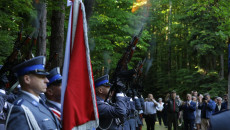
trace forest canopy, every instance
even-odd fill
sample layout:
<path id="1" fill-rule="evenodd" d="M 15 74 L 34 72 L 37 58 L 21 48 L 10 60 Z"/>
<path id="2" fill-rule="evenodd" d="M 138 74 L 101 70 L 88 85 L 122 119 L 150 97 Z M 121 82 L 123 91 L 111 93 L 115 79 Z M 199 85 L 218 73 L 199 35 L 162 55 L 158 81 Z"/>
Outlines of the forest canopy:
<path id="1" fill-rule="evenodd" d="M 87 8 L 88 18 L 89 40 L 94 78 L 107 74 L 112 74 L 119 60 L 133 36 L 138 34 L 143 26 L 143 31 L 132 60 L 128 65 L 130 69 L 135 68 L 140 60 L 146 59 L 143 71 L 143 84 L 145 93 L 152 93 L 158 96 L 163 96 L 171 90 L 175 90 L 180 94 L 184 95 L 192 90 L 196 90 L 201 93 L 209 92 L 213 96 L 222 95 L 227 92 L 228 58 L 228 48 L 230 32 L 230 0 L 158 0 L 139 0 L 140 3 L 134 0 L 89 0 L 94 3 Z M 34 29 L 39 30 L 39 10 L 37 2 L 38 1 L 46 5 L 47 12 L 46 21 L 47 25 L 45 30 L 46 34 L 45 43 L 47 49 L 45 55 L 48 57 L 53 53 L 55 48 L 49 47 L 52 43 L 61 44 L 58 50 L 62 59 L 69 15 L 69 7 L 66 7 L 66 1 L 62 0 L 52 1 L 48 0 L 44 1 L 38 0 L 33 1 L 29 0 L 0 0 L 0 64 L 4 64 L 4 60 L 12 52 L 15 40 L 17 39 L 17 34 L 23 24 L 23 37 L 32 33 Z M 61 15 L 56 15 L 63 19 L 63 27 L 60 26 L 62 33 L 63 41 L 58 43 L 53 40 L 54 30 L 51 30 L 58 27 L 52 24 L 56 22 L 54 16 L 57 12 Z M 37 46 L 33 48 L 34 54 L 39 46 Z M 62 67 L 62 61 L 58 65 Z"/>

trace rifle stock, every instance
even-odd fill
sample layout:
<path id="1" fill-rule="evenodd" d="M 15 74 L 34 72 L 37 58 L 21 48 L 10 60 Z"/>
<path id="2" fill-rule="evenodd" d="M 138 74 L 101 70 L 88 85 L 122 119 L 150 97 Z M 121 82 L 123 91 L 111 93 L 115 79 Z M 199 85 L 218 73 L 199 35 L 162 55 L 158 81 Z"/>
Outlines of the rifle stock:
<path id="1" fill-rule="evenodd" d="M 17 78 L 11 76 L 14 76 L 13 72 L 11 70 L 17 63 L 18 65 L 18 61 L 17 58 L 18 54 L 24 45 L 28 44 L 31 39 L 30 35 L 29 37 L 28 35 L 21 43 L 22 36 L 21 38 L 22 34 L 21 34 L 22 32 L 22 28 L 21 30 L 18 34 L 18 37 L 14 44 L 13 52 L 7 57 L 1 69 L 0 70 L 0 80 L 2 80 L 5 75 L 8 79 L 13 79 L 9 81 L 12 81 L 10 82 L 5 85 L 7 89 L 8 88 L 12 85 L 10 84 L 14 84 L 16 79 Z M 31 36 L 33 34 L 32 32 Z M 8 72 L 10 73 L 7 73 Z"/>

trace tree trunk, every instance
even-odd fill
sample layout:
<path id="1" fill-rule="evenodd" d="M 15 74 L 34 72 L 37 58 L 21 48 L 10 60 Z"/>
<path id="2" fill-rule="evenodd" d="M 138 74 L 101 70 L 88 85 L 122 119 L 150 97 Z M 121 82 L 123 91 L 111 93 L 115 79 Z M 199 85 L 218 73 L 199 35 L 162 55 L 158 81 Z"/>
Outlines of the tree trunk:
<path id="1" fill-rule="evenodd" d="M 94 4 L 95 0 L 84 0 L 85 9 L 86 15 L 86 17 L 87 23 L 92 13 L 93 8 L 92 10 L 92 8 Z"/>
<path id="2" fill-rule="evenodd" d="M 171 72 L 171 26 L 172 22 L 171 24 L 172 20 L 171 22 L 172 18 L 171 20 L 172 14 L 172 2 L 173 1 L 169 0 L 169 9 L 168 24 L 169 24 L 168 27 L 168 47 L 169 45 L 168 52 L 168 73 L 169 87 L 171 85 L 171 81 L 170 83 L 171 79 L 170 77 L 171 75 L 170 76 Z"/>
<path id="3" fill-rule="evenodd" d="M 227 41 L 228 45 L 228 109 L 230 109 L 230 99 L 229 101 L 230 97 L 230 62 L 229 64 L 230 58 L 230 41 L 229 37 Z"/>
<path id="4" fill-rule="evenodd" d="M 224 54 L 221 54 L 220 57 L 221 71 L 220 76 L 222 77 L 219 79 L 223 80 L 224 78 Z"/>
<path id="5" fill-rule="evenodd" d="M 38 56 L 42 55 L 46 56 L 46 30 L 47 22 L 46 18 L 47 14 L 46 5 L 45 3 L 40 3 L 39 5 L 38 12 L 40 12 L 39 16 L 40 15 L 39 17 L 38 15 L 39 25 L 39 31 L 37 39 L 36 51 L 36 55 Z"/>
<path id="6" fill-rule="evenodd" d="M 58 7 L 58 9 L 56 9 L 52 11 L 51 26 L 51 30 L 50 49 L 50 53 L 49 57 L 50 59 L 51 65 L 49 69 L 51 69 L 55 67 L 62 67 L 63 63 L 63 55 L 64 37 L 64 26 L 65 12 L 64 14 L 65 9 L 65 5 L 62 0 L 58 0 L 54 2 L 54 4 L 56 8 Z M 54 57 L 56 54 L 56 53 L 58 54 L 56 58 Z"/>

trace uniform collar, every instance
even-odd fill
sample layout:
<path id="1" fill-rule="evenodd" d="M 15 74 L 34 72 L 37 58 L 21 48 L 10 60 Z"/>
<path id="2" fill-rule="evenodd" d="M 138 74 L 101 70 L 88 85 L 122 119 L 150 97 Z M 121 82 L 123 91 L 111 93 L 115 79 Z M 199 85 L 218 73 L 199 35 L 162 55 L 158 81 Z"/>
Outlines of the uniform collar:
<path id="1" fill-rule="evenodd" d="M 36 101 L 39 102 L 40 97 L 38 95 L 38 97 L 26 91 L 22 90 L 21 91 L 21 92 L 29 96 Z"/>
<path id="2" fill-rule="evenodd" d="M 97 96 L 96 95 L 97 100 L 102 101 L 104 101 L 101 97 Z"/>
<path id="3" fill-rule="evenodd" d="M 0 88 L 0 92 L 3 94 L 6 94 L 5 90 L 1 89 Z"/>

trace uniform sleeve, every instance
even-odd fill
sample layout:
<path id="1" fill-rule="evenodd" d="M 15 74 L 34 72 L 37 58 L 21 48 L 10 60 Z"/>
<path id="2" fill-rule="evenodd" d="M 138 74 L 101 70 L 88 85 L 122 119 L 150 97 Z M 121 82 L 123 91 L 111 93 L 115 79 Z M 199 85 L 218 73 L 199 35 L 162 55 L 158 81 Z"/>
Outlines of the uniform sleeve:
<path id="1" fill-rule="evenodd" d="M 98 108 L 99 116 L 103 118 L 104 117 L 120 118 L 124 117 L 126 115 L 127 105 L 126 107 L 125 97 L 116 97 L 116 104 L 112 106 L 113 105 L 106 104 L 103 102 L 98 102 Z"/>
<path id="2" fill-rule="evenodd" d="M 136 97 L 134 98 L 135 106 L 136 111 L 137 110 L 141 110 L 142 109 L 140 100 L 138 100 L 140 99 Z"/>
<path id="3" fill-rule="evenodd" d="M 142 98 L 138 98 L 140 99 L 140 104 L 141 102 L 142 109 L 144 109 L 144 98 L 140 97 Z"/>
<path id="4" fill-rule="evenodd" d="M 12 109 L 9 119 L 7 126 L 7 130 L 29 130 L 29 128 L 25 114 L 23 109 L 19 106 L 14 106 Z"/>

